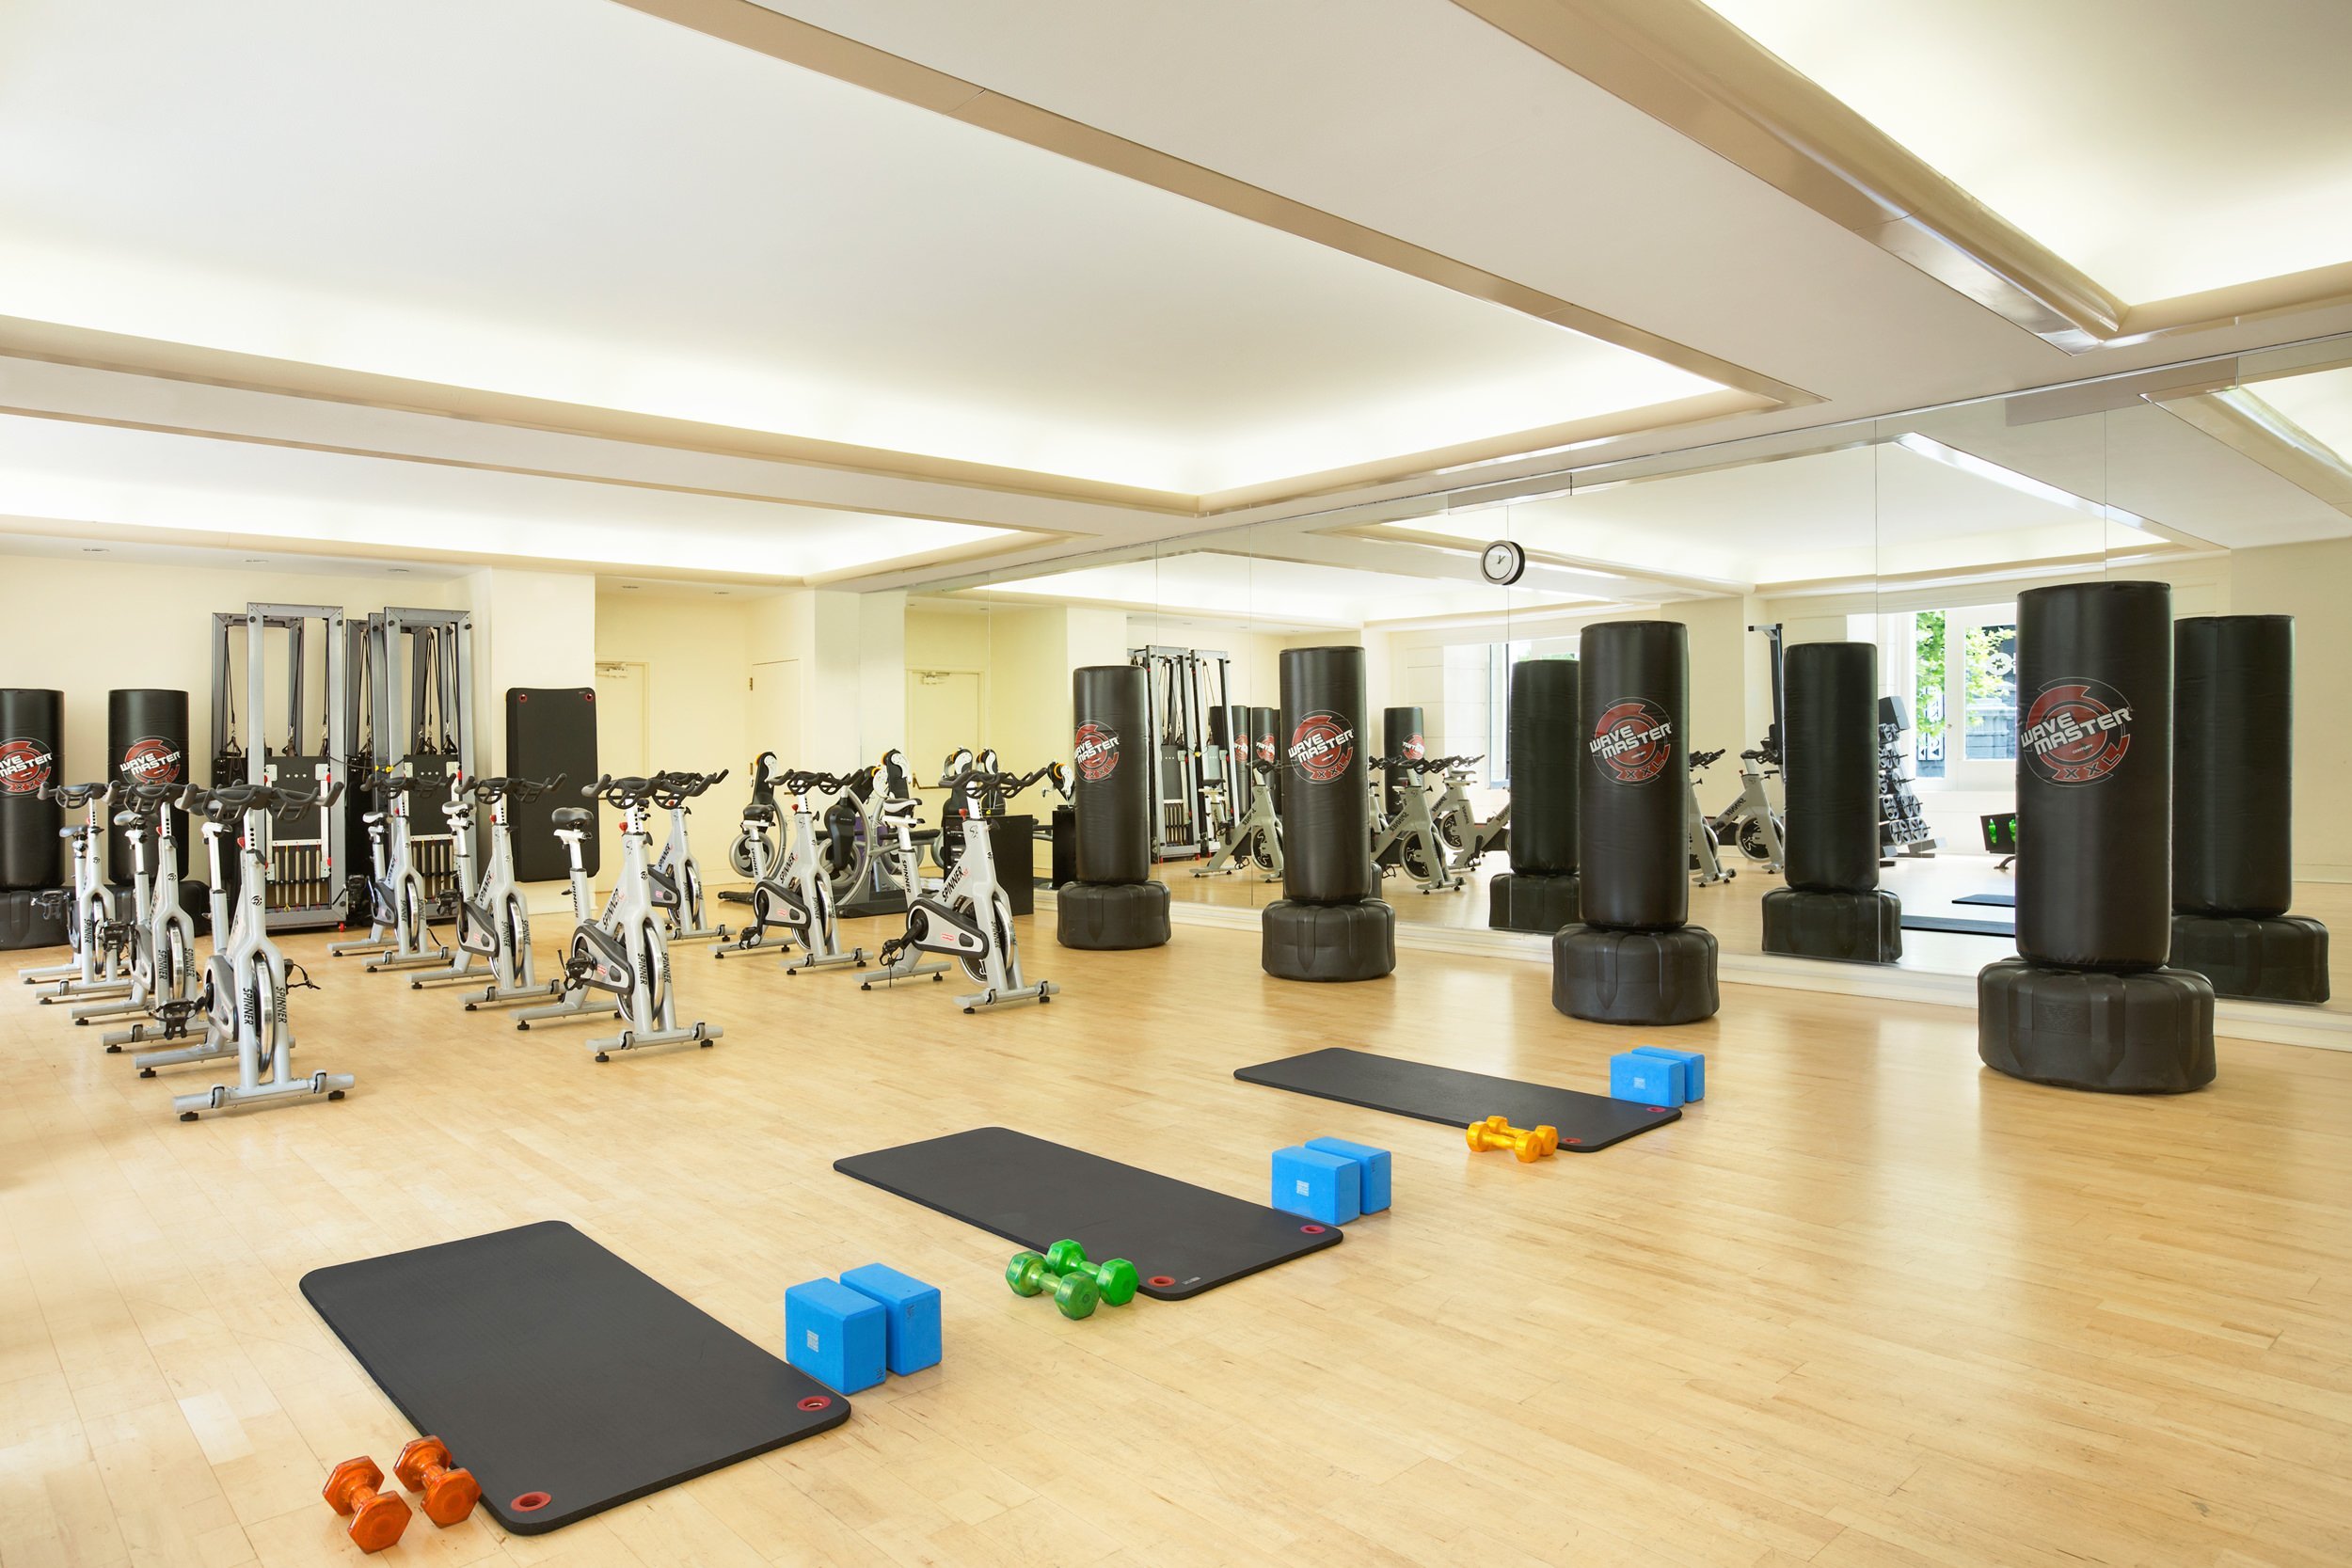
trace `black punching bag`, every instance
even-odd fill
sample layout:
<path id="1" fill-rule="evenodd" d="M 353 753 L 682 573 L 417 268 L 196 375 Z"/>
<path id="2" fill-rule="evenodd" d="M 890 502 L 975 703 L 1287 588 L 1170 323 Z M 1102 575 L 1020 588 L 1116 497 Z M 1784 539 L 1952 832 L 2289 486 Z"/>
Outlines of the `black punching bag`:
<path id="1" fill-rule="evenodd" d="M 1148 674 L 1139 666 L 1089 666 L 1073 672 L 1073 801 L 1077 821 L 1077 879 L 1096 883 L 1134 883 L 1150 877 L 1151 800 Z"/>
<path id="2" fill-rule="evenodd" d="M 2018 603 L 2017 923 L 2019 957 L 1989 965 L 1979 975 L 1979 1058 L 1997 1070 L 2030 1081 L 2102 1092 L 2172 1093 L 2197 1088 L 2214 1077 L 2213 987 L 2201 974 L 2162 967 L 2170 942 L 2171 773 L 2173 632 L 2169 585 L 2110 580 L 2029 590 Z"/>
<path id="3" fill-rule="evenodd" d="M 1687 633 L 1680 622 L 1620 622 L 1590 626 L 1581 637 L 1580 680 L 1579 876 L 1582 923 L 1564 927 L 1553 939 L 1553 1005 L 1558 1011 L 1591 1022 L 1652 1026 L 1697 1022 L 1718 1011 L 1717 943 L 1710 932 L 1685 924 L 1688 909 L 1687 862 L 1689 782 Z"/>
<path id="4" fill-rule="evenodd" d="M 2169 586 L 2152 582 L 2100 582 L 2026 591 L 2018 603 L 2018 859 L 2016 870 L 2018 951 L 2029 961 L 2074 968 L 2130 971 L 2161 966 L 2169 951 L 2172 630 Z"/>
<path id="5" fill-rule="evenodd" d="M 108 775 L 116 782 L 184 784 L 191 779 L 187 761 L 189 701 L 186 691 L 148 689 L 111 690 L 108 702 Z M 108 877 L 116 882 L 128 882 L 136 867 L 126 828 L 113 826 L 108 836 Z M 184 813 L 174 811 L 173 832 L 181 847 L 185 870 L 189 830 Z"/>
<path id="6" fill-rule="evenodd" d="M 1800 644 L 1788 649 L 1785 661 L 1784 832 L 1787 886 L 1767 891 L 1762 904 L 1764 952 L 1849 961 L 1890 962 L 1900 956 L 1900 908 L 1894 895 L 1878 887 L 1880 852 L 1877 706 L 1877 649 L 1870 643 L 1836 641 Z"/>
<path id="7" fill-rule="evenodd" d="M 1594 626 L 1582 635 L 1580 685 L 1583 752 L 1579 783 L 1579 862 L 1583 918 L 1588 923 L 1635 929 L 1661 929 L 1680 926 L 1687 918 L 1689 769 L 1687 640 L 1682 623 L 1626 622 Z"/>
<path id="8" fill-rule="evenodd" d="M 1283 828 L 1286 896 L 1267 906 L 1262 916 L 1262 966 L 1276 978 L 1319 981 L 1356 981 L 1384 976 L 1394 969 L 1393 911 L 1373 895 L 1378 882 L 1371 863 L 1369 780 L 1364 736 L 1366 677 L 1364 650 L 1344 646 L 1284 650 L 1280 657 L 1281 823 Z"/>
<path id="9" fill-rule="evenodd" d="M 1060 945 L 1088 950 L 1126 950 L 1159 945 L 1169 940 L 1169 894 L 1165 885 L 1150 879 L 1152 809 L 1152 765 L 1157 748 L 1151 721 L 1149 678 L 1143 667 L 1123 665 L 1080 667 L 1073 673 L 1073 752 L 1076 879 L 1060 886 L 1056 895 L 1056 934 Z"/>
<path id="10" fill-rule="evenodd" d="M 1278 736 L 1279 711 L 1271 706 L 1251 708 L 1253 736 L 1256 760 L 1274 769 L 1273 773 L 1258 775 L 1259 786 L 1273 790 L 1273 805 L 1279 810 L 1282 749 Z"/>
<path id="11" fill-rule="evenodd" d="M 2172 908 L 2179 912 L 2260 916 L 2282 914 L 2292 901 L 2294 628 L 2289 615 L 2186 618 L 2176 625 L 2178 747 L 2174 766 Z"/>
<path id="12" fill-rule="evenodd" d="M 1578 792 L 1584 748 L 1580 714 L 1579 663 L 1571 659 L 1526 659 L 1513 666 L 1509 694 L 1510 871 L 1489 880 L 1489 924 L 1492 928 L 1552 932 L 1580 918 Z"/>
<path id="13" fill-rule="evenodd" d="M 2321 921 L 2287 913 L 2293 892 L 2294 626 L 2291 616 L 2249 615 L 2186 619 L 2177 622 L 2171 966 L 2203 974 L 2220 996 L 2317 1005 L 2329 998 L 2328 933 Z"/>
<path id="14" fill-rule="evenodd" d="M 39 799 L 40 788 L 58 783 L 57 767 L 62 749 L 62 691 L 35 689 L 0 689 L 0 889 L 53 889 L 64 882 L 61 828 L 67 826 L 56 804 Z"/>

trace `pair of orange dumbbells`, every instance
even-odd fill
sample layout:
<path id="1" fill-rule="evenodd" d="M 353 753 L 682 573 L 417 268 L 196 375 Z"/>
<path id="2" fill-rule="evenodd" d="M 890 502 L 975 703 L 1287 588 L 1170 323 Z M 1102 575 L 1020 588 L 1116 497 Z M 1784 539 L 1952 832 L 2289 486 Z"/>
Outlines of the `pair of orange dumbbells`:
<path id="1" fill-rule="evenodd" d="M 349 1517 L 348 1536 L 363 1552 L 375 1553 L 398 1542 L 412 1517 L 408 1503 L 398 1494 L 380 1491 L 385 1474 L 372 1459 L 364 1456 L 343 1461 L 330 1474 L 322 1495 L 338 1514 Z M 394 1474 L 408 1490 L 421 1494 L 423 1512 L 438 1527 L 453 1526 L 469 1516 L 482 1493 L 470 1471 L 453 1465 L 448 1449 L 437 1437 L 424 1436 L 406 1443 L 395 1462 Z"/>
<path id="2" fill-rule="evenodd" d="M 1465 1128 L 1468 1146 L 1473 1151 L 1509 1149 L 1519 1163 L 1531 1163 L 1556 1153 L 1560 1137 L 1555 1127 L 1546 1123 L 1530 1130 L 1512 1127 L 1505 1116 L 1493 1116 Z"/>

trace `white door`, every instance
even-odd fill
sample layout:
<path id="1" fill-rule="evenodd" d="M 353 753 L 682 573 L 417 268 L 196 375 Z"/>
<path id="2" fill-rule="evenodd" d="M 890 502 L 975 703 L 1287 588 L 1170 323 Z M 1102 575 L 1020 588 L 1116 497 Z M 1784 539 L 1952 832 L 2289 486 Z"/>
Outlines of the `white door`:
<path id="1" fill-rule="evenodd" d="M 755 663 L 751 674 L 751 742 L 754 754 L 771 751 L 776 753 L 779 770 L 810 766 L 804 755 L 801 723 L 801 661 L 795 658 Z"/>
<path id="2" fill-rule="evenodd" d="M 646 769 L 646 667 L 641 664 L 600 662 L 596 668 L 597 747 L 599 771 L 614 776 L 643 776 Z M 596 883 L 600 889 L 612 886 L 620 865 L 621 847 L 617 811 L 597 803 L 601 838 L 601 860 Z"/>
<path id="3" fill-rule="evenodd" d="M 907 727 L 909 758 L 917 786 L 931 786 L 946 756 L 960 746 L 977 752 L 984 746 L 981 719 L 981 676 L 975 671 L 909 671 L 908 676 Z"/>

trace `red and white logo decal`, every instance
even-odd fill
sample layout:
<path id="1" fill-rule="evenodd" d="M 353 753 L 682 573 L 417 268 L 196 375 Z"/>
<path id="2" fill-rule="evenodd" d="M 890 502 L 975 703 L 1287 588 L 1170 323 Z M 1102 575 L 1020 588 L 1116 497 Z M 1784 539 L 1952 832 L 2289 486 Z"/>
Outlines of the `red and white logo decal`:
<path id="1" fill-rule="evenodd" d="M 2018 740 L 2019 753 L 2046 783 L 2063 785 L 2095 783 L 2115 773 L 2130 749 L 2134 707 L 2117 689 L 2098 680 L 2069 678 L 2048 684 L 2036 695 L 2022 723 Z"/>
<path id="2" fill-rule="evenodd" d="M 1255 748 L 1258 760 L 1268 765 L 1273 765 L 1278 761 L 1276 740 L 1272 733 L 1256 736 Z"/>
<path id="3" fill-rule="evenodd" d="M 33 794 L 51 780 L 55 758 L 53 752 L 32 739 L 11 738 L 0 743 L 0 791 L 12 795 Z"/>
<path id="4" fill-rule="evenodd" d="M 1303 778 L 1313 783 L 1329 783 L 1343 776 L 1356 756 L 1356 727 L 1346 720 L 1329 710 L 1317 710 L 1305 715 L 1296 726 L 1289 748 L 1289 759 Z"/>
<path id="5" fill-rule="evenodd" d="M 1421 761 L 1426 757 L 1426 747 L 1423 736 L 1417 731 L 1407 736 L 1403 743 L 1400 753 L 1402 759 L 1407 761 Z"/>
<path id="6" fill-rule="evenodd" d="M 167 784 L 182 782 L 183 774 L 183 752 L 166 739 L 159 737 L 143 737 L 126 748 L 119 766 L 131 782 L 137 784 Z"/>
<path id="7" fill-rule="evenodd" d="M 1645 783 L 1659 776 L 1674 758 L 1673 723 L 1657 705 L 1645 699 L 1628 698 L 1607 705 L 1597 722 L 1588 747 L 1604 768 L 1619 783 L 1632 784 Z"/>
<path id="8" fill-rule="evenodd" d="M 1107 725 L 1090 721 L 1079 725 L 1074 733 L 1073 744 L 1074 762 L 1082 780 L 1100 783 L 1112 776 L 1119 765 L 1120 751 L 1120 737 L 1116 730 Z"/>

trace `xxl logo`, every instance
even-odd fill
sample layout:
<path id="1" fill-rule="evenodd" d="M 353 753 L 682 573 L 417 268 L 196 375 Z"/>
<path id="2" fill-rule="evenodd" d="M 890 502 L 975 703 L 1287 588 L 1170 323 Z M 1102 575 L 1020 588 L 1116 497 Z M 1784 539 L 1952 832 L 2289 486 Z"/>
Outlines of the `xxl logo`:
<path id="1" fill-rule="evenodd" d="M 1113 727 L 1092 721 L 1077 725 L 1073 738 L 1073 757 L 1081 780 L 1099 784 L 1115 773 L 1120 761 L 1121 741 L 1119 733 Z"/>
<path id="2" fill-rule="evenodd" d="M 1305 715 L 1296 725 L 1287 752 L 1291 762 L 1304 778 L 1312 783 L 1329 783 L 1343 776 L 1356 756 L 1356 728 L 1347 720 L 1329 710 L 1317 710 Z"/>
<path id="3" fill-rule="evenodd" d="M 1416 730 L 1406 737 L 1400 751 L 1402 760 L 1416 762 L 1426 758 L 1426 747 L 1423 736 Z"/>
<path id="4" fill-rule="evenodd" d="M 1269 733 L 1256 736 L 1255 748 L 1258 760 L 1268 765 L 1274 765 L 1278 760 L 1276 739 L 1273 734 Z"/>
<path id="5" fill-rule="evenodd" d="M 1608 705 L 1597 719 L 1588 749 L 1615 782 L 1630 784 L 1645 783 L 1661 775 L 1674 757 L 1674 731 L 1672 722 L 1657 705 L 1645 699 L 1628 697 Z"/>
<path id="6" fill-rule="evenodd" d="M 34 794 L 51 780 L 55 758 L 52 751 L 34 739 L 11 738 L 0 743 L 0 792 L 12 795 Z"/>
<path id="7" fill-rule="evenodd" d="M 162 737 L 142 737 L 126 749 L 119 762 L 120 770 L 135 784 L 168 784 L 182 782 L 184 757 L 182 751 Z"/>
<path id="8" fill-rule="evenodd" d="M 2024 719 L 2018 741 L 2019 752 L 2046 783 L 2062 785 L 2094 783 L 2114 774 L 2130 750 L 2133 706 L 2119 691 L 2103 682 L 2076 677 L 2049 683 L 2037 694 Z"/>

